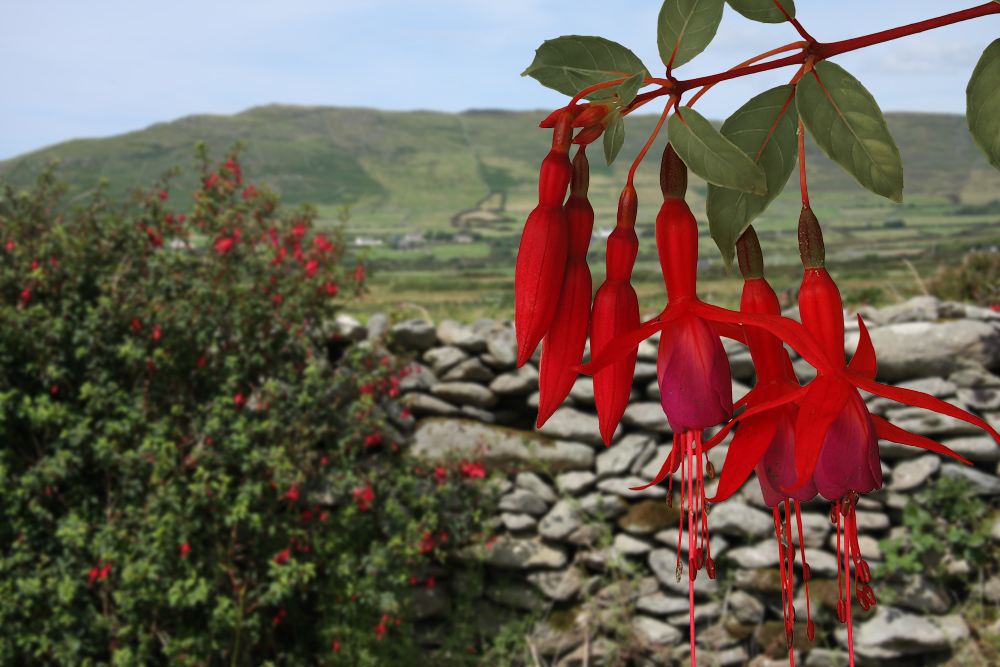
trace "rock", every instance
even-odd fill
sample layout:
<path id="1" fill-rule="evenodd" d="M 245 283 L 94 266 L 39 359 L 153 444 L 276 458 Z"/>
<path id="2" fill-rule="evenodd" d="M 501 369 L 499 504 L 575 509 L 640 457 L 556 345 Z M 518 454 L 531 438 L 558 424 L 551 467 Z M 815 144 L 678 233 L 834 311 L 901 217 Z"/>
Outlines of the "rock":
<path id="1" fill-rule="evenodd" d="M 436 330 L 437 337 L 443 344 L 455 347 L 467 352 L 476 353 L 482 352 L 486 350 L 486 342 L 483 337 L 458 323 L 452 320 L 444 320 L 438 326 Z"/>
<path id="2" fill-rule="evenodd" d="M 740 400 L 750 392 L 751 388 L 733 379 L 732 384 L 732 396 L 734 403 Z"/>
<path id="3" fill-rule="evenodd" d="M 941 629 L 924 617 L 913 615 L 883 604 L 878 604 L 873 619 L 855 626 L 854 631 L 854 649 L 856 654 L 865 658 L 885 660 L 900 658 L 907 655 L 917 655 L 929 652 L 946 650 L 949 646 L 947 637 Z M 847 633 L 845 628 L 841 628 L 834 634 L 841 645 L 846 646 Z"/>
<path id="4" fill-rule="evenodd" d="M 498 376 L 489 384 L 489 389 L 499 396 L 515 396 L 529 394 L 538 389 L 538 371 L 536 367 L 527 363 L 515 371 Z"/>
<path id="5" fill-rule="evenodd" d="M 491 408 L 497 403 L 497 396 L 487 388 L 480 385 L 468 382 L 442 382 L 431 387 L 431 393 L 436 397 L 449 402 L 461 405 L 471 405 L 482 408 Z"/>
<path id="6" fill-rule="evenodd" d="M 491 425 L 497 421 L 497 415 L 490 411 L 475 407 L 471 405 L 464 405 L 459 409 L 462 415 Z"/>
<path id="7" fill-rule="evenodd" d="M 883 513 L 862 511 L 856 511 L 855 514 L 857 522 L 857 528 L 859 532 L 876 532 L 888 530 L 890 526 L 890 520 L 888 516 Z"/>
<path id="8" fill-rule="evenodd" d="M 653 363 L 641 361 L 636 362 L 633 378 L 633 382 L 639 384 L 644 384 L 657 378 L 656 364 L 654 359 Z"/>
<path id="9" fill-rule="evenodd" d="M 538 523 L 535 517 L 528 514 L 520 513 L 505 512 L 500 515 L 503 523 L 507 530 L 514 532 L 533 530 L 537 527 Z"/>
<path id="10" fill-rule="evenodd" d="M 412 610 L 417 620 L 423 620 L 431 618 L 445 618 L 452 614 L 452 601 L 446 590 L 442 586 L 422 587 L 414 589 L 412 599 Z"/>
<path id="11" fill-rule="evenodd" d="M 607 532 L 606 527 L 592 523 L 587 523 L 574 530 L 564 541 L 579 547 L 594 548 L 597 543 L 605 538 Z"/>
<path id="12" fill-rule="evenodd" d="M 512 368 L 516 365 L 517 357 L 517 351 L 515 334 L 512 328 L 502 327 L 486 331 L 482 333 L 487 343 L 487 354 L 482 356 L 484 362 L 496 368 L 503 369 Z"/>
<path id="13" fill-rule="evenodd" d="M 368 338 L 368 329 L 357 320 L 346 314 L 340 314 L 332 321 L 323 321 L 321 328 L 322 332 L 327 338 L 342 342 L 355 343 L 364 340 Z"/>
<path id="14" fill-rule="evenodd" d="M 950 609 L 952 602 L 947 590 L 943 585 L 920 574 L 900 574 L 890 579 L 886 585 L 892 592 L 894 606 L 918 612 L 922 614 L 944 614 Z"/>
<path id="15" fill-rule="evenodd" d="M 562 540 L 566 538 L 583 525 L 583 517 L 575 504 L 565 500 L 559 500 L 538 524 L 539 534 L 546 538 L 554 540 Z"/>
<path id="16" fill-rule="evenodd" d="M 906 407 L 885 412 L 886 418 L 895 425 L 917 435 L 934 436 L 978 435 L 982 432 L 980 428 L 963 420 L 915 407 Z M 965 409 L 964 403 L 955 407 Z"/>
<path id="17" fill-rule="evenodd" d="M 558 499 L 556 494 L 552 488 L 536 474 L 532 472 L 521 472 L 516 476 L 515 486 L 519 488 L 525 489 L 531 492 L 548 504 L 555 503 Z"/>
<path id="18" fill-rule="evenodd" d="M 601 491 L 614 494 L 623 498 L 629 499 L 648 498 L 665 498 L 667 491 L 665 487 L 661 485 L 657 485 L 641 490 L 636 491 L 631 489 L 647 485 L 646 481 L 636 476 L 630 476 L 628 477 L 615 477 L 606 479 L 598 483 L 597 488 Z"/>
<path id="19" fill-rule="evenodd" d="M 734 562 L 741 568 L 748 569 L 769 568 L 778 566 L 780 561 L 778 545 L 776 540 L 764 540 L 753 545 L 734 548 L 726 552 L 725 557 Z"/>
<path id="20" fill-rule="evenodd" d="M 658 381 L 651 381 L 646 387 L 643 393 L 647 400 L 658 403 L 659 404 L 661 397 Z"/>
<path id="21" fill-rule="evenodd" d="M 562 492 L 575 496 L 587 491 L 594 486 L 597 478 L 595 474 L 589 471 L 573 471 L 558 475 L 556 478 L 556 487 Z"/>
<path id="22" fill-rule="evenodd" d="M 650 439 L 650 441 L 639 455 L 633 462 L 628 471 L 633 475 L 638 475 L 643 468 L 653 459 L 658 449 L 656 442 Z"/>
<path id="23" fill-rule="evenodd" d="M 934 454 L 929 454 L 897 464 L 893 469 L 891 480 L 887 487 L 889 490 L 897 492 L 906 491 L 920 487 L 932 476 L 937 473 L 941 466 L 940 457 Z"/>
<path id="24" fill-rule="evenodd" d="M 797 379 L 803 384 L 810 382 L 817 377 L 817 370 L 809 364 L 803 359 L 797 359 L 793 361 L 793 367 Z"/>
<path id="25" fill-rule="evenodd" d="M 990 436 L 956 438 L 941 440 L 941 444 L 945 445 L 961 456 L 975 463 L 995 463 L 1000 461 L 1000 445 Z"/>
<path id="26" fill-rule="evenodd" d="M 458 407 L 432 396 L 420 393 L 415 393 L 407 396 L 407 400 L 411 413 L 417 416 L 425 416 L 446 417 L 458 415 L 462 412 Z"/>
<path id="27" fill-rule="evenodd" d="M 971 635 L 971 631 L 961 614 L 951 614 L 943 616 L 931 617 L 931 622 L 938 626 L 944 633 L 950 645 L 954 647 L 968 639 Z"/>
<path id="28" fill-rule="evenodd" d="M 824 550 L 816 548 L 806 548 L 805 553 L 805 558 L 810 567 L 811 572 L 813 577 L 817 577 L 836 578 L 838 570 L 838 561 L 836 556 Z M 797 569 L 801 570 L 801 559 L 798 553 L 794 565 Z"/>
<path id="29" fill-rule="evenodd" d="M 438 377 L 427 367 L 417 362 L 413 362 L 402 369 L 402 376 L 398 388 L 401 393 L 420 391 L 428 391 L 431 387 L 439 382 Z"/>
<path id="30" fill-rule="evenodd" d="M 738 380 L 746 382 L 751 380 L 755 374 L 755 370 L 750 352 L 745 349 L 729 356 L 729 361 L 732 378 Z"/>
<path id="31" fill-rule="evenodd" d="M 741 623 L 747 625 L 756 625 L 763 621 L 765 610 L 765 605 L 755 597 L 741 590 L 734 590 L 729 594 L 728 608 L 735 619 Z"/>
<path id="32" fill-rule="evenodd" d="M 861 556 L 870 563 L 874 561 L 881 561 L 883 556 L 879 544 L 879 540 L 867 535 L 859 534 L 858 540 Z M 835 533 L 830 535 L 827 543 L 827 547 L 831 552 L 836 552 L 837 548 L 837 535 Z"/>
<path id="33" fill-rule="evenodd" d="M 673 527 L 659 532 L 654 535 L 654 539 L 664 544 L 675 553 L 677 552 L 678 536 L 676 521 Z M 717 559 L 729 546 L 728 542 L 720 535 L 710 534 L 709 549 L 713 557 Z M 689 539 L 688 532 L 684 531 L 680 536 L 680 549 L 682 553 L 687 554 L 689 547 Z"/>
<path id="34" fill-rule="evenodd" d="M 548 509 L 547 505 L 543 500 L 533 493 L 523 488 L 515 488 L 513 491 L 501 497 L 498 507 L 501 511 L 524 513 L 535 515 L 541 515 L 546 513 Z"/>
<path id="35" fill-rule="evenodd" d="M 781 574 L 779 569 L 775 568 L 774 569 L 736 570 L 734 574 L 733 583 L 734 587 L 746 591 L 750 591 L 764 593 L 775 593 L 781 591 Z"/>
<path id="36" fill-rule="evenodd" d="M 962 388 L 957 391 L 957 396 L 959 400 L 968 405 L 975 410 L 980 411 L 993 411 L 1000 410 L 1000 388 L 996 387 L 982 387 L 978 388 Z"/>
<path id="37" fill-rule="evenodd" d="M 958 370 L 949 377 L 949 381 L 962 388 L 993 388 L 1000 387 L 1000 377 L 988 372 L 981 368 L 971 367 Z"/>
<path id="38" fill-rule="evenodd" d="M 1000 494 L 1000 478 L 980 471 L 965 465 L 948 463 L 942 465 L 940 472 L 941 476 L 945 477 L 966 479 L 970 483 L 972 492 L 978 495 L 987 496 Z"/>
<path id="39" fill-rule="evenodd" d="M 688 609 L 689 605 L 689 601 L 686 597 L 672 596 L 667 596 L 660 592 L 655 593 L 637 598 L 635 604 L 636 610 L 659 616 L 663 616 L 675 614 L 682 612 Z"/>
<path id="40" fill-rule="evenodd" d="M 921 455 L 926 454 L 927 450 L 920 448 L 880 439 L 878 441 L 879 453 L 882 459 L 894 461 L 899 460 L 910 459 Z"/>
<path id="41" fill-rule="evenodd" d="M 902 388 L 920 392 L 939 398 L 948 398 L 956 395 L 957 385 L 949 380 L 939 377 L 925 377 L 896 383 L 895 386 Z"/>
<path id="42" fill-rule="evenodd" d="M 772 534 L 774 530 L 774 523 L 773 516 L 732 499 L 712 506 L 708 519 L 709 534 L 761 537 Z"/>
<path id="43" fill-rule="evenodd" d="M 488 598 L 499 604 L 529 611 L 536 611 L 543 607 L 544 601 L 539 595 L 534 587 L 522 582 L 511 581 L 495 584 L 487 587 L 485 593 Z"/>
<path id="44" fill-rule="evenodd" d="M 709 620 L 713 620 L 719 618 L 722 612 L 721 606 L 715 602 L 710 602 L 694 606 L 694 618 L 696 625 Z M 691 617 L 690 608 L 681 613 L 667 617 L 667 622 L 673 626 L 689 627 Z M 705 572 L 700 572 L 698 577 L 705 576 Z"/>
<path id="45" fill-rule="evenodd" d="M 462 419 L 424 418 L 417 423 L 408 452 L 414 456 L 424 456 L 433 462 L 447 459 L 451 457 L 472 459 L 481 456 L 488 470 L 502 469 L 512 466 L 540 462 L 553 472 L 590 469 L 593 465 L 594 451 L 587 445 L 551 440 L 505 427 L 489 425 Z M 479 451 L 485 445 L 485 451 Z"/>
<path id="46" fill-rule="evenodd" d="M 1000 542 L 1000 517 L 993 522 L 991 526 L 990 535 L 991 539 L 995 542 Z"/>
<path id="47" fill-rule="evenodd" d="M 646 465 L 637 474 L 647 482 L 651 481 L 656 478 L 663 464 L 669 457 L 672 446 L 671 444 L 658 445 Z"/>
<path id="48" fill-rule="evenodd" d="M 639 556 L 644 555 L 653 549 L 653 545 L 646 541 L 631 536 L 626 533 L 618 533 L 615 537 L 612 547 L 616 552 L 626 556 Z"/>
<path id="49" fill-rule="evenodd" d="M 580 505 L 582 510 L 588 514 L 606 520 L 615 518 L 625 513 L 629 506 L 617 497 L 617 496 L 595 492 L 580 499 Z"/>
<path id="50" fill-rule="evenodd" d="M 618 519 L 618 524 L 621 529 L 633 535 L 649 535 L 678 524 L 680 515 L 678 511 L 666 505 L 663 501 L 647 500 L 631 505 L 626 513 Z"/>
<path id="51" fill-rule="evenodd" d="M 606 667 L 611 664 L 610 659 L 617 651 L 616 646 L 610 641 L 602 637 L 598 637 L 589 644 L 589 648 L 585 645 L 579 646 L 570 653 L 565 655 L 556 662 L 554 667 Z"/>
<path id="52" fill-rule="evenodd" d="M 484 544 L 468 548 L 461 553 L 465 556 L 482 559 L 486 564 L 497 567 L 514 569 L 545 568 L 556 569 L 564 567 L 568 561 L 567 554 L 563 549 L 544 544 L 539 538 L 525 539 L 501 536 L 491 544 L 488 549 Z"/>
<path id="53" fill-rule="evenodd" d="M 391 329 L 393 342 L 398 346 L 404 349 L 423 351 L 433 347 L 437 342 L 437 337 L 434 325 L 425 319 L 410 319 L 394 325 Z"/>
<path id="54" fill-rule="evenodd" d="M 680 642 L 683 633 L 670 625 L 651 617 L 638 614 L 632 620 L 632 629 L 638 639 L 645 642 L 661 646 L 671 645 Z"/>
<path id="55" fill-rule="evenodd" d="M 971 364 L 978 364 L 988 368 L 996 365 L 1000 348 L 1000 334 L 992 323 L 968 320 L 939 323 L 917 322 L 890 325 L 871 331 L 871 338 L 878 360 L 877 380 L 892 382 L 931 375 L 947 376 Z M 849 334 L 845 343 L 845 349 L 849 355 L 853 355 L 859 338 L 858 334 Z"/>
<path id="56" fill-rule="evenodd" d="M 570 567 L 563 570 L 533 572 L 527 576 L 527 580 L 536 586 L 550 599 L 561 602 L 567 601 L 577 596 L 583 584 L 582 572 L 576 567 Z"/>
<path id="57" fill-rule="evenodd" d="M 849 656 L 847 652 L 842 650 L 836 651 L 819 648 L 813 648 L 809 653 L 804 667 L 849 667 Z"/>
<path id="58" fill-rule="evenodd" d="M 423 354 L 422 359 L 424 363 L 429 364 L 435 374 L 440 375 L 449 369 L 469 358 L 468 354 L 457 347 L 449 346 L 443 346 L 429 349 Z"/>
<path id="59" fill-rule="evenodd" d="M 581 375 L 575 381 L 569 395 L 574 401 L 582 405 L 595 406 L 593 380 L 592 376 L 585 376 Z"/>
<path id="60" fill-rule="evenodd" d="M 600 433 L 598 419 L 596 415 L 585 413 L 571 407 L 560 407 L 555 412 L 541 428 L 534 431 L 553 438 L 583 442 L 598 447 L 604 447 L 603 440 Z M 619 425 L 616 436 L 621 433 L 621 426 Z"/>
<path id="61" fill-rule="evenodd" d="M 686 563 L 679 584 L 676 578 L 677 555 L 675 550 L 661 549 L 656 549 L 650 552 L 648 560 L 651 569 L 656 577 L 667 591 L 679 596 L 688 594 L 688 567 Z M 701 571 L 694 582 L 694 589 L 695 597 L 700 598 L 717 594 L 719 589 L 717 580 L 709 578 L 705 572 Z"/>
<path id="62" fill-rule="evenodd" d="M 657 359 L 658 351 L 657 344 L 650 339 L 646 339 L 640 343 L 637 349 L 637 360 L 651 362 L 655 363 Z"/>
<path id="63" fill-rule="evenodd" d="M 651 439 L 645 436 L 633 434 L 623 438 L 617 443 L 596 456 L 596 473 L 598 480 L 627 473 L 635 461 L 645 450 Z"/>
<path id="64" fill-rule="evenodd" d="M 489 382 L 495 378 L 494 373 L 489 369 L 477 358 L 470 358 L 460 363 L 446 372 L 441 379 L 446 382 L 471 382 L 482 383 Z"/>
<path id="65" fill-rule="evenodd" d="M 378 341 L 385 333 L 388 327 L 388 319 L 386 315 L 381 313 L 373 314 L 368 320 L 367 325 L 367 340 L 372 341 Z"/>
<path id="66" fill-rule="evenodd" d="M 901 304 L 892 305 L 880 309 L 882 320 L 887 324 L 893 324 L 911 322 L 932 322 L 937 319 L 940 305 L 940 300 L 932 296 L 916 296 Z"/>
<path id="67" fill-rule="evenodd" d="M 802 520 L 803 540 L 807 548 L 822 548 L 831 529 L 832 525 L 829 520 L 829 513 L 821 514 L 810 512 L 803 512 L 801 516 Z M 795 523 L 793 520 L 792 543 L 796 546 L 800 545 L 799 534 Z"/>
<path id="68" fill-rule="evenodd" d="M 645 431 L 667 434 L 673 433 L 660 402 L 630 402 L 621 421 L 627 426 Z"/>

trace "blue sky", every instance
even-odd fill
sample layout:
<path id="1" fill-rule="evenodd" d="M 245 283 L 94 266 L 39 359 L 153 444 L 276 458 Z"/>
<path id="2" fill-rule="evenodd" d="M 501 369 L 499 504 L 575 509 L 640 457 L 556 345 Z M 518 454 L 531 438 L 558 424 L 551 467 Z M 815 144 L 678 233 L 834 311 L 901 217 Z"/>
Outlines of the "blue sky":
<path id="1" fill-rule="evenodd" d="M 629 46 L 656 75 L 662 71 L 655 47 L 655 24 L 659 1 L 617 0 L 613 13 L 608 2 L 592 0 L 294 0 L 196 0 L 153 3 L 134 0 L 23 0 L 0 3 L 0 63 L 0 160 L 72 138 L 109 136 L 198 113 L 230 114 L 268 103 L 459 111 L 470 108 L 536 109 L 561 107 L 565 98 L 520 75 L 542 40 L 568 34 L 597 34 Z M 981 51 L 1000 33 L 1000 16 L 990 16 L 835 58 L 867 86 L 884 109 L 964 113 L 964 85 Z M 797 0 L 798 18 L 820 41 L 835 41 L 924 19 L 978 4 L 935 0 Z M 753 24 L 727 8 L 718 36 L 710 49 L 675 73 L 683 79 L 723 70 L 755 54 L 798 38 L 790 26 Z M 722 119 L 754 94 L 790 79 L 792 70 L 779 70 L 718 87 L 698 102 L 702 114 Z"/>

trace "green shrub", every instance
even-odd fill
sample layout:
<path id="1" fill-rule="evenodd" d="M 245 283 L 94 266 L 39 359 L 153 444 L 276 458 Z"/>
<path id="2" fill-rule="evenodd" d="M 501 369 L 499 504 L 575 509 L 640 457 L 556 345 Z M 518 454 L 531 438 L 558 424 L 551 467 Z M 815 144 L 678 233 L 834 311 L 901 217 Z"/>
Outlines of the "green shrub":
<path id="1" fill-rule="evenodd" d="M 33 192 L 16 194 L 7 186 L 0 197 L 0 611 L 0 662 L 7 664 L 117 665 L 410 664 L 420 661 L 413 645 L 409 599 L 435 560 L 474 531 L 482 466 L 470 462 L 429 475 L 398 451 L 399 432 L 412 418 L 394 399 L 402 365 L 376 345 L 345 347 L 325 327 L 348 296 L 361 290 L 365 268 L 341 266 L 344 244 L 340 233 L 313 230 L 314 210 L 306 206 L 284 214 L 274 193 L 242 183 L 237 153 L 215 166 L 200 149 L 201 186 L 187 217 L 168 209 L 169 180 L 120 206 L 97 189 L 84 204 L 65 205 L 51 169 L 41 174 Z"/>
<path id="2" fill-rule="evenodd" d="M 942 299 L 976 303 L 982 306 L 993 307 L 1000 305 L 1000 252 L 969 252 L 964 257 L 961 266 L 942 269 L 939 275 L 929 283 L 929 290 L 936 296 Z"/>

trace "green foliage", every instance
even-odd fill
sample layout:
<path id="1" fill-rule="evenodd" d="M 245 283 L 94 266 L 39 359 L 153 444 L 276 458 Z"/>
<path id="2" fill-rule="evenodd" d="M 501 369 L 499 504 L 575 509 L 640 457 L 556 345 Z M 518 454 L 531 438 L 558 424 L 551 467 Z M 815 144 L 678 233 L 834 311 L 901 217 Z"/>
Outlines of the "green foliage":
<path id="1" fill-rule="evenodd" d="M 1000 252 L 970 252 L 965 255 L 960 266 L 943 268 L 939 275 L 929 283 L 929 290 L 936 296 L 942 299 L 976 303 L 982 306 L 991 307 L 1000 306 Z"/>
<path id="2" fill-rule="evenodd" d="M 647 69 L 636 55 L 624 46 L 603 38 L 573 35 L 545 41 L 536 51 L 535 58 L 522 75 L 534 78 L 544 85 L 571 97 L 593 85 L 641 74 L 649 76 Z M 602 90 L 589 97 L 607 97 L 608 91 Z"/>
<path id="3" fill-rule="evenodd" d="M 879 542 L 884 554 L 884 563 L 876 568 L 876 576 L 885 576 L 897 571 L 916 573 L 930 571 L 939 576 L 945 576 L 945 556 L 958 560 L 964 559 L 981 570 L 993 571 L 997 564 L 997 550 L 989 548 L 992 507 L 974 492 L 970 482 L 961 478 L 940 477 L 921 491 L 904 509 L 903 524 L 909 531 L 908 539 L 887 539 Z"/>
<path id="4" fill-rule="evenodd" d="M 969 131 L 976 144 L 994 167 L 1000 169 L 1000 97 L 997 93 L 1000 89 L 1000 39 L 996 39 L 985 49 L 972 74 L 966 90 L 967 102 L 966 117 Z"/>
<path id="5" fill-rule="evenodd" d="M 678 67 L 690 61 L 707 47 L 715 36 L 721 21 L 725 4 L 724 0 L 665 0 L 658 15 L 657 30 L 657 44 L 661 60 L 668 69 Z"/>
<path id="6" fill-rule="evenodd" d="M 767 183 L 762 169 L 733 143 L 717 131 L 708 120 L 689 107 L 680 107 L 667 121 L 669 140 L 677 153 L 692 172 L 711 184 L 763 196 L 767 194 Z"/>
<path id="7" fill-rule="evenodd" d="M 728 4 L 736 11 L 745 17 L 752 20 L 765 23 L 783 23 L 789 18 L 795 18 L 795 8 L 793 0 L 780 0 L 781 8 L 776 5 L 775 0 L 727 0 Z M 783 13 L 780 8 L 785 9 Z"/>
<path id="8" fill-rule="evenodd" d="M 168 181 L 120 206 L 98 190 L 83 204 L 67 208 L 51 169 L 42 173 L 34 191 L 18 195 L 6 186 L 0 201 L 0 474 L 0 663 L 46 665 L 113 665 L 412 664 L 418 660 L 409 629 L 412 586 L 447 546 L 465 541 L 478 520 L 476 487 L 465 478 L 481 478 L 481 469 L 471 463 L 430 476 L 398 452 L 399 431 L 410 419 L 394 398 L 402 365 L 376 346 L 346 348 L 324 325 L 363 283 L 364 266 L 344 267 L 342 235 L 313 231 L 313 208 L 282 212 L 275 194 L 244 183 L 237 153 L 213 167 L 202 147 L 194 210 L 185 217 L 168 209 Z"/>
<path id="9" fill-rule="evenodd" d="M 782 190 L 796 164 L 797 148 L 797 113 L 794 100 L 795 86 L 785 85 L 771 89 L 753 98 L 734 113 L 722 126 L 720 133 L 757 164 L 763 171 L 766 181 L 767 195 L 761 195 L 710 185 L 707 190 L 706 209 L 712 237 L 720 248 L 727 268 L 731 270 L 737 240 L 756 217 L 761 214 Z"/>
<path id="10" fill-rule="evenodd" d="M 877 102 L 859 81 L 839 66 L 828 61 L 821 61 L 798 82 L 796 93 L 796 101 L 801 120 L 812 137 L 827 156 L 855 178 L 859 184 L 873 192 L 898 203 L 902 203 L 903 167 L 899 152 Z"/>

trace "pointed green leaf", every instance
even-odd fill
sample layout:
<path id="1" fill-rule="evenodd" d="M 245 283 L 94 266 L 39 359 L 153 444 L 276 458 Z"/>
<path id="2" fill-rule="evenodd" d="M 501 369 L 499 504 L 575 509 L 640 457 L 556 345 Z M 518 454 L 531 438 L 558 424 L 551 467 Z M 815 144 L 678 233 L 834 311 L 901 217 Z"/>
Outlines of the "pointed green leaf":
<path id="1" fill-rule="evenodd" d="M 659 13 L 657 31 L 657 42 L 661 60 L 669 67 L 678 67 L 691 60 L 705 49 L 713 39 L 721 21 L 725 4 L 724 0 L 665 0 Z"/>
<path id="2" fill-rule="evenodd" d="M 748 19 L 764 23 L 783 23 L 789 18 L 795 18 L 795 8 L 793 0 L 780 0 L 781 5 L 788 14 L 788 18 L 775 3 L 775 0 L 726 0 L 733 9 Z"/>
<path id="3" fill-rule="evenodd" d="M 637 75 L 650 76 L 639 58 L 626 47 L 604 38 L 573 35 L 545 41 L 537 50 L 533 62 L 522 74 L 536 79 L 543 85 L 573 97 L 582 90 L 596 84 Z M 608 97 L 609 91 L 602 90 L 595 93 L 596 97 Z"/>
<path id="4" fill-rule="evenodd" d="M 707 192 L 706 208 L 711 234 L 721 251 L 728 271 L 732 269 L 735 243 L 755 218 L 762 213 L 783 188 L 795 165 L 797 154 L 797 115 L 795 103 L 795 86 L 782 85 L 755 96 L 727 119 L 721 129 L 721 134 L 755 162 L 763 171 L 766 181 L 767 195 L 753 194 L 709 184 Z"/>
<path id="5" fill-rule="evenodd" d="M 626 106 L 634 100 L 640 88 L 644 86 L 643 81 L 645 75 L 644 71 L 634 75 L 620 85 L 616 87 L 617 93 L 622 105 Z"/>
<path id="6" fill-rule="evenodd" d="M 983 53 L 973 72 L 966 90 L 967 100 L 967 122 L 970 133 L 976 144 L 995 168 L 1000 169 L 1000 38 L 990 44 Z"/>
<path id="7" fill-rule="evenodd" d="M 603 144 L 606 161 L 609 166 L 612 164 L 623 145 L 625 134 L 625 128 L 624 119 L 620 111 L 615 111 L 610 114 L 610 121 L 606 127 L 603 136 Z"/>
<path id="8" fill-rule="evenodd" d="M 875 100 L 860 82 L 840 67 L 828 61 L 822 61 L 800 79 L 797 87 L 796 102 L 800 117 L 814 140 L 828 157 L 850 174 L 865 188 L 898 203 L 902 201 L 903 167 L 898 149 L 889 131 L 884 117 Z"/>
<path id="9" fill-rule="evenodd" d="M 765 177 L 761 168 L 735 145 L 716 130 L 709 121 L 689 107 L 682 107 L 668 119 L 668 139 L 674 149 L 691 171 L 709 183 L 720 186 L 766 196 L 767 190 Z"/>

